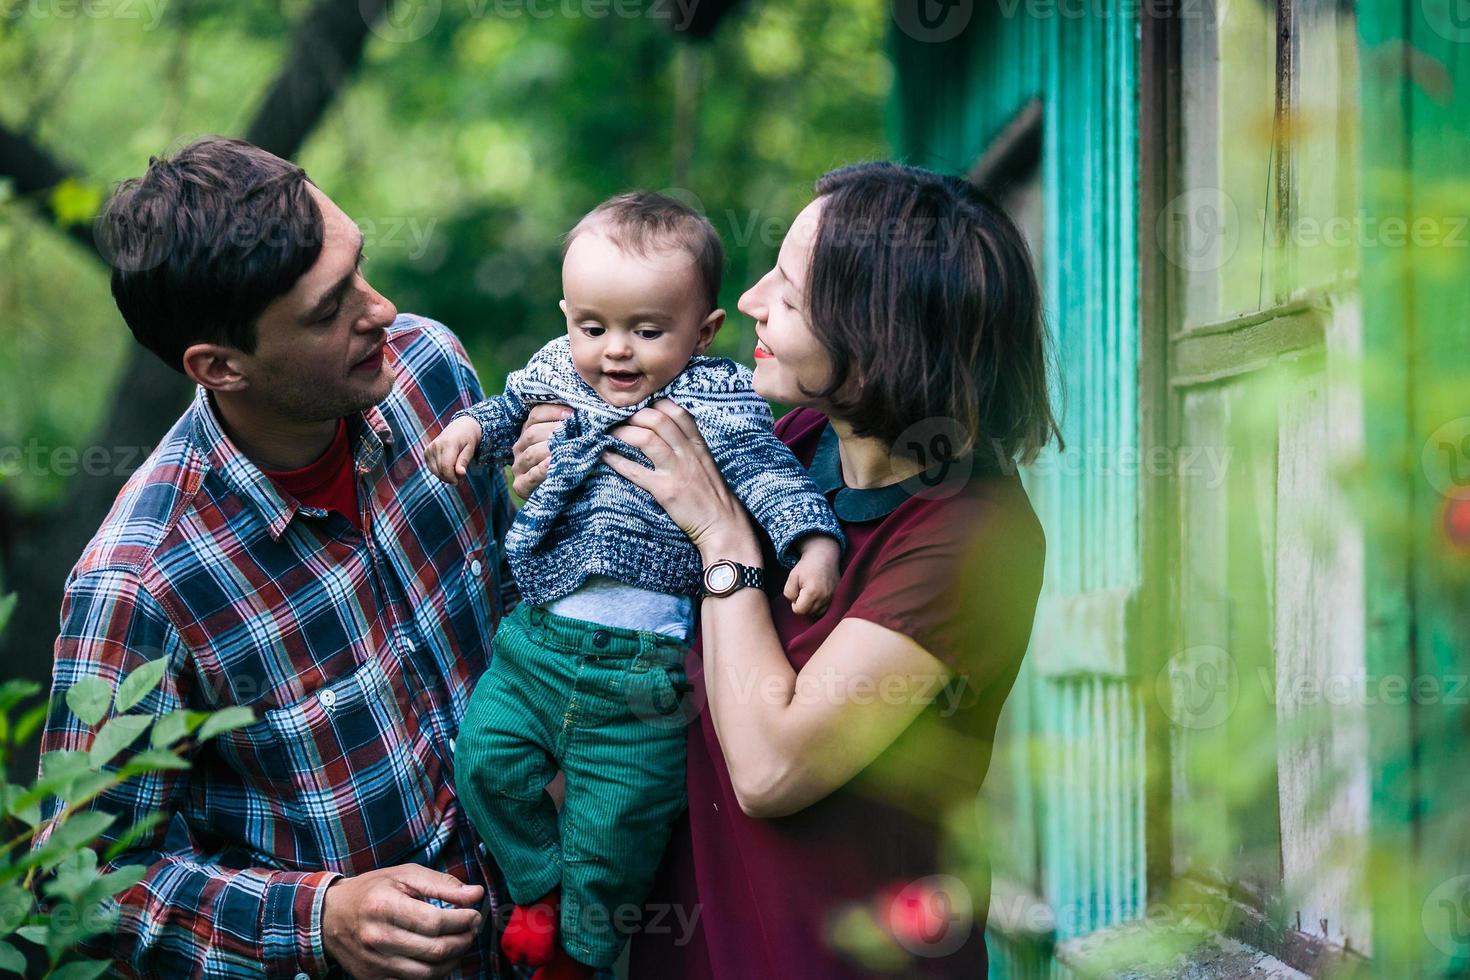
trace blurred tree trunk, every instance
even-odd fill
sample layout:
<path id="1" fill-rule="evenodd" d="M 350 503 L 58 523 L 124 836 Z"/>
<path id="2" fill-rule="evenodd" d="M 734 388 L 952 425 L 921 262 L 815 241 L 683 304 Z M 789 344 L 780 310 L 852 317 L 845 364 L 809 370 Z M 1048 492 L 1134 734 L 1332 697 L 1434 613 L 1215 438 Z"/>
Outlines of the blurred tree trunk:
<path id="1" fill-rule="evenodd" d="M 0 530 L 7 589 L 18 593 L 19 602 L 0 646 L 7 676 L 36 679 L 48 689 L 63 579 L 101 523 L 126 475 L 76 476 L 61 504 L 46 514 L 28 518 L 5 512 L 7 527 Z M 244 136 L 252 142 L 285 158 L 296 154 L 360 62 L 371 24 L 382 15 L 387 0 L 319 0 L 300 21 L 283 68 L 266 92 Z M 156 445 L 187 404 L 192 392 L 184 378 L 139 346 L 132 344 L 110 408 L 91 444 L 110 448 L 141 447 L 137 462 Z M 17 195 L 33 197 L 53 221 L 48 191 L 77 172 L 23 135 L 0 126 L 0 175 L 12 178 Z M 11 779 L 25 781 L 35 774 L 36 744 L 19 748 L 9 766 Z M 65 234 L 101 260 L 89 226 L 67 226 Z"/>

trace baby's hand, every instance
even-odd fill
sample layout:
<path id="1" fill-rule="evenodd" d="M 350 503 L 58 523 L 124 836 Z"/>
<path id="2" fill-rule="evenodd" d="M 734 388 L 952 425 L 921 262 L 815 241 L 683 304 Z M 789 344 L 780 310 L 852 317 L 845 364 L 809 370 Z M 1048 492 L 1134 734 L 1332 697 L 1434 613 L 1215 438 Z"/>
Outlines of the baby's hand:
<path id="1" fill-rule="evenodd" d="M 836 540 L 825 535 L 811 535 L 798 544 L 800 558 L 789 574 L 783 594 L 792 604 L 793 611 L 800 615 L 820 615 L 828 607 L 839 577 L 840 545 Z"/>
<path id="2" fill-rule="evenodd" d="M 469 463 L 473 458 L 481 438 L 481 425 L 471 416 L 463 416 L 451 422 L 431 443 L 426 452 L 426 461 L 431 472 L 442 481 L 451 485 L 457 485 L 459 478 L 465 475 Z"/>

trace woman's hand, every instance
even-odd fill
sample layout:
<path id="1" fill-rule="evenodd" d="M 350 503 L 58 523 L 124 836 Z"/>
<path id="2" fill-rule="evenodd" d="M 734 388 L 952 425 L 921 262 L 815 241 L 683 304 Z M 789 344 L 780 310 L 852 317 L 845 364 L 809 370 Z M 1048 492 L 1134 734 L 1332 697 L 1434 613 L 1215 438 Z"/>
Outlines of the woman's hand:
<path id="1" fill-rule="evenodd" d="M 691 414 L 671 400 L 662 400 L 632 416 L 627 422 L 610 431 L 612 435 L 644 452 L 655 465 L 652 469 L 612 452 L 603 453 L 603 458 L 614 471 L 650 493 L 670 517 L 690 538 L 707 562 L 725 557 L 751 564 L 759 563 L 760 551 L 748 515 L 728 487 L 705 443 Z"/>
<path id="2" fill-rule="evenodd" d="M 549 438 L 559 424 L 574 413 L 572 409 L 559 403 L 543 403 L 532 407 L 512 450 L 512 489 L 524 501 L 545 480 L 549 464 Z"/>

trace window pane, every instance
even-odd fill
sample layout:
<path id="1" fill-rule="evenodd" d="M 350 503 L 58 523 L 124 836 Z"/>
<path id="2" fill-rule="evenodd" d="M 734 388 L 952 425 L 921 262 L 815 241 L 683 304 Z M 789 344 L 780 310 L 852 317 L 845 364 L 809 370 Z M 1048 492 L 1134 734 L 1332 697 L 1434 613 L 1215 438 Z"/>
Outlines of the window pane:
<path id="1" fill-rule="evenodd" d="M 1350 5 L 1341 0 L 1309 0 L 1296 5 L 1299 74 L 1295 125 L 1297 180 L 1297 204 L 1292 237 L 1296 255 L 1297 287 L 1326 286 L 1352 272 L 1358 264 L 1358 250 L 1372 229 L 1364 228 L 1357 210 L 1358 130 L 1356 23 Z"/>
<path id="2" fill-rule="evenodd" d="M 1276 61 L 1275 4 L 1258 0 L 1205 0 L 1185 7 L 1182 17 L 1182 68 L 1183 188 L 1165 215 L 1171 225 L 1168 255 L 1184 271 L 1184 315 L 1188 324 L 1207 322 L 1273 305 L 1275 288 L 1269 269 L 1265 231 L 1274 205 L 1272 159 Z"/>

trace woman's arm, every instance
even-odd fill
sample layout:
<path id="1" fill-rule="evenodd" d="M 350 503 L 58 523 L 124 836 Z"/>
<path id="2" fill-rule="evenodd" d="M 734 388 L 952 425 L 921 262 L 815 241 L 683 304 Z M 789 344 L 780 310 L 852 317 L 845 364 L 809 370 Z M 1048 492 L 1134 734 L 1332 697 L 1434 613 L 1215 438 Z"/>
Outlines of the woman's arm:
<path id="1" fill-rule="evenodd" d="M 701 608 L 705 685 L 712 718 L 741 808 L 754 817 L 780 816 L 803 809 L 845 784 L 872 761 L 933 701 L 949 677 L 949 669 L 907 636 L 865 620 L 848 618 L 837 626 L 799 674 L 792 669 L 774 629 L 766 595 L 746 588 L 724 598 L 705 597 Z M 611 453 L 603 456 L 617 472 L 650 492 L 696 544 L 705 564 L 726 558 L 748 565 L 761 564 L 761 549 L 749 519 L 724 482 L 688 413 L 670 401 L 639 413 L 616 435 L 642 450 L 655 465 L 653 470 Z"/>

